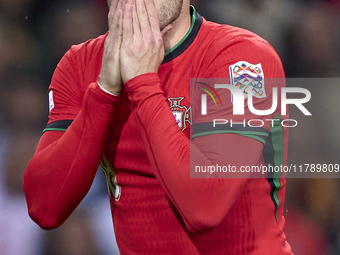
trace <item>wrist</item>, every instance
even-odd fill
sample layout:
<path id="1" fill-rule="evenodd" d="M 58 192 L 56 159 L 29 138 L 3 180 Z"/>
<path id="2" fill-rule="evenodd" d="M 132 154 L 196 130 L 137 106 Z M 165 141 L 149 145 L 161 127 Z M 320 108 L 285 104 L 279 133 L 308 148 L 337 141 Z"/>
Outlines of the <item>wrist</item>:
<path id="1" fill-rule="evenodd" d="M 106 92 L 108 94 L 115 96 L 119 96 L 120 94 L 121 93 L 113 92 L 112 92 L 108 90 L 103 86 L 101 85 L 99 81 L 97 83 L 99 87 L 100 87 L 102 91 Z"/>
<path id="2" fill-rule="evenodd" d="M 110 106 L 115 105 L 119 102 L 120 98 L 121 97 L 115 96 L 113 95 L 104 91 L 98 84 L 98 82 L 94 82 L 90 84 L 87 90 L 92 92 L 90 93 L 92 96 L 92 97 L 97 99 L 96 101 L 103 103 Z"/>
<path id="3" fill-rule="evenodd" d="M 104 80 L 102 80 L 99 78 L 97 82 L 98 86 L 105 92 L 111 95 L 115 96 L 119 96 L 120 94 L 121 86 L 116 86 L 113 88 L 107 84 Z"/>

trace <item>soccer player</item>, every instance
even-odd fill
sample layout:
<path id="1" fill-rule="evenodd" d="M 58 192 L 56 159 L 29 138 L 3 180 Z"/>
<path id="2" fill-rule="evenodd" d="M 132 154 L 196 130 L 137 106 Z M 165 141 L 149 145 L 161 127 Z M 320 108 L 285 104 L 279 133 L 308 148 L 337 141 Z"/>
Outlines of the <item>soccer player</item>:
<path id="1" fill-rule="evenodd" d="M 283 210 L 285 191 L 285 179 L 269 175 L 265 178 L 190 178 L 190 160 L 197 165 L 261 166 L 265 164 L 284 165 L 287 157 L 287 132 L 282 127 L 266 122 L 264 126 L 253 130 L 247 125 L 228 126 L 212 129 L 208 115 L 201 115 L 190 111 L 190 78 L 229 78 L 235 82 L 244 76 L 258 80 L 265 78 L 284 78 L 284 71 L 278 55 L 266 41 L 252 33 L 235 27 L 208 22 L 197 13 L 187 0 L 112 0 L 108 18 L 110 30 L 107 34 L 73 47 L 62 58 L 55 71 L 50 86 L 50 110 L 49 121 L 35 153 L 26 170 L 23 183 L 31 218 L 44 229 L 56 228 L 64 222 L 88 192 L 100 162 L 107 178 L 114 226 L 118 246 L 122 254 L 220 254 L 259 255 L 292 254 L 290 246 L 285 239 Z M 272 89 L 270 84 L 243 91 L 248 94 L 255 90 L 253 101 L 257 109 L 269 109 L 271 104 Z M 220 113 L 224 118 L 232 118 L 231 93 L 227 92 L 221 108 L 212 108 L 210 100 L 208 105 L 214 116 Z M 268 117 L 278 120 L 280 113 L 279 109 Z M 246 120 L 252 117 L 246 107 Z"/>

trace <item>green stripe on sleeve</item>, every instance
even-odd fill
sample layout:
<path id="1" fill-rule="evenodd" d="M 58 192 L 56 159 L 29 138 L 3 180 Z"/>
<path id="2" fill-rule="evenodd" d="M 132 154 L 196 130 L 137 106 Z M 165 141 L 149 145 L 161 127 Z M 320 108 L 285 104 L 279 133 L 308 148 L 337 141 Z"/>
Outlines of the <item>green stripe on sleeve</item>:
<path id="1" fill-rule="evenodd" d="M 48 131 L 60 131 L 64 132 L 67 130 L 63 128 L 45 128 L 42 133 L 44 133 Z"/>
<path id="2" fill-rule="evenodd" d="M 264 144 L 265 144 L 265 138 L 268 137 L 268 133 L 263 132 L 251 131 L 247 131 L 229 130 L 210 130 L 212 131 L 207 131 L 194 134 L 191 138 L 192 139 L 199 137 L 204 136 L 215 134 L 227 134 L 225 133 L 233 134 L 237 134 L 246 137 L 254 139 L 259 141 Z M 264 138 L 261 138 L 262 137 Z"/>
<path id="3" fill-rule="evenodd" d="M 47 131 L 60 131 L 65 132 L 70 125 L 74 121 L 69 119 L 70 120 L 60 120 L 52 122 L 46 126 L 46 127 L 43 131 L 43 133 Z"/>
<path id="4" fill-rule="evenodd" d="M 284 130 L 280 123 L 282 122 L 282 119 L 277 115 L 273 118 L 281 121 L 279 121 L 275 122 L 274 125 L 271 130 L 272 138 L 272 142 L 274 149 L 274 160 L 275 166 L 281 166 L 283 163 L 283 145 L 284 147 L 283 134 Z M 274 173 L 273 180 L 275 187 L 275 189 L 273 193 L 273 197 L 276 202 L 276 209 L 275 213 L 276 219 L 277 221 L 277 215 L 280 204 L 278 193 L 281 188 L 280 178 L 281 176 L 281 172 L 276 173 L 275 171 Z"/>
<path id="5" fill-rule="evenodd" d="M 278 166 L 282 165 L 283 161 L 283 148 L 284 144 L 283 139 L 283 133 L 284 131 L 282 126 L 281 125 L 282 119 L 277 115 L 273 118 L 281 121 L 279 121 L 275 122 L 274 125 L 271 130 L 272 137 L 272 141 L 275 153 L 274 158 L 275 165 Z"/>

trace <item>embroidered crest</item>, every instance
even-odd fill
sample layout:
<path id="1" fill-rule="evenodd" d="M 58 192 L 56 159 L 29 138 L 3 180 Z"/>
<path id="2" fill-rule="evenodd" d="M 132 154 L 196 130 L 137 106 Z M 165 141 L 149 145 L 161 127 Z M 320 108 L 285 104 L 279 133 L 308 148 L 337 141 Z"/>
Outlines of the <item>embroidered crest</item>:
<path id="1" fill-rule="evenodd" d="M 186 106 L 182 106 L 181 103 L 181 101 L 185 98 L 183 97 L 179 97 L 177 98 L 168 98 L 168 99 L 170 103 L 170 108 L 172 111 L 173 115 L 175 118 L 179 126 L 182 130 L 183 131 L 187 128 L 187 124 L 188 122 L 191 126 L 192 124 L 192 118 L 191 105 L 188 109 Z"/>
<path id="2" fill-rule="evenodd" d="M 245 61 L 240 61 L 235 64 L 230 66 L 229 68 L 231 83 L 231 85 L 235 86 L 239 88 L 243 91 L 244 97 L 247 98 L 250 89 L 252 91 L 252 95 L 257 98 L 266 98 L 264 79 L 264 75 L 262 67 L 260 63 L 256 65 L 251 64 Z"/>

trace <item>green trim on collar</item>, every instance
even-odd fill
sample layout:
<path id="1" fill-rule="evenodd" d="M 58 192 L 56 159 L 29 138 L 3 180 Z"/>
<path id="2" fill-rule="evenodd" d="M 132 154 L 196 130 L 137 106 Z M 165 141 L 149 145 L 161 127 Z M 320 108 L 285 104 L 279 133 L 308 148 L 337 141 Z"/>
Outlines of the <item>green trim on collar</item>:
<path id="1" fill-rule="evenodd" d="M 168 51 L 165 54 L 162 64 L 168 63 L 182 54 L 189 48 L 196 38 L 200 30 L 201 26 L 203 22 L 203 19 L 193 6 L 191 6 L 190 9 L 190 14 L 192 18 L 192 22 L 191 26 L 189 30 L 179 43 L 178 43 Z"/>
<path id="2" fill-rule="evenodd" d="M 166 56 L 177 49 L 188 37 L 191 33 L 194 27 L 195 22 L 196 18 L 196 11 L 194 7 L 192 5 L 191 7 L 193 11 L 191 22 L 191 26 L 189 30 L 186 34 L 181 40 L 180 42 L 179 42 L 173 47 L 165 53 L 165 57 Z"/>

